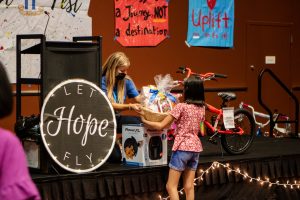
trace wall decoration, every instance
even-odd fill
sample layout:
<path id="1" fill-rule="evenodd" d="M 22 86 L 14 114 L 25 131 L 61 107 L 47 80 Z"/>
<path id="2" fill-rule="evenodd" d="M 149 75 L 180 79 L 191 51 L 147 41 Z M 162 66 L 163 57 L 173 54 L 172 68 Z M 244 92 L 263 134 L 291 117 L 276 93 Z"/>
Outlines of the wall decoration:
<path id="1" fill-rule="evenodd" d="M 16 80 L 16 35 L 21 34 L 45 34 L 47 41 L 51 40 L 56 41 L 71 41 L 73 36 L 90 36 L 92 33 L 92 20 L 87 14 L 90 2 L 90 0 L 8 0 L 4 1 L 0 1 L 0 60 L 4 65 L 8 73 L 10 81 L 15 84 Z M 39 56 L 35 55 L 27 55 L 26 59 L 22 60 L 25 66 L 22 70 L 22 78 L 38 78 L 40 73 Z M 28 40 L 21 45 L 25 48 L 31 46 L 39 41 Z"/>
<path id="2" fill-rule="evenodd" d="M 115 0 L 115 39 L 123 46 L 155 46 L 162 42 L 168 35 L 168 0 Z"/>
<path id="3" fill-rule="evenodd" d="M 234 0 L 189 0 L 188 28 L 188 31 L 186 44 L 189 46 L 199 46 L 222 47 L 233 47 L 234 20 Z"/>

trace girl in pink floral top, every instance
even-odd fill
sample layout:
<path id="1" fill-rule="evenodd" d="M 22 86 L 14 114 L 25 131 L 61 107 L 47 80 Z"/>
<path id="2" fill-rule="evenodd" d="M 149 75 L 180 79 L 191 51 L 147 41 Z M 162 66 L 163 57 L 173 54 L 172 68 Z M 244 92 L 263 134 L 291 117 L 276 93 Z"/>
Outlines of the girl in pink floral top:
<path id="1" fill-rule="evenodd" d="M 194 184 L 195 172 L 198 165 L 199 153 L 203 150 L 201 142 L 198 136 L 200 130 L 199 123 L 204 120 L 205 115 L 204 96 L 204 89 L 202 80 L 198 77 L 192 76 L 184 82 L 184 103 L 178 103 L 164 120 L 160 122 L 147 121 L 143 116 L 142 119 L 143 123 L 155 129 L 160 130 L 170 126 L 174 121 L 177 127 L 174 144 L 172 148 L 172 153 L 169 165 L 170 169 L 166 187 L 171 200 L 179 199 L 179 197 L 177 189 L 179 180 L 182 173 L 183 173 L 183 183 L 186 196 L 186 200 L 194 200 Z"/>

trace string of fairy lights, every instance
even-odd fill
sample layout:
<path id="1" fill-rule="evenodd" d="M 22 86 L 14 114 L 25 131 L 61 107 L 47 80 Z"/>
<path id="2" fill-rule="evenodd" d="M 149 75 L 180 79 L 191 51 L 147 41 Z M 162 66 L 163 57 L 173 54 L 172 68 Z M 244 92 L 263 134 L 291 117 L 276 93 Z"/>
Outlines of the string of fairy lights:
<path id="1" fill-rule="evenodd" d="M 239 168 L 235 168 L 231 167 L 229 163 L 224 164 L 216 161 L 214 161 L 211 165 L 210 167 L 209 167 L 205 170 L 200 169 L 199 171 L 200 175 L 196 178 L 194 179 L 194 183 L 195 187 L 197 185 L 196 181 L 203 181 L 203 176 L 210 173 L 210 171 L 212 171 L 221 167 L 222 167 L 226 170 L 228 174 L 233 173 L 243 176 L 244 180 L 249 180 L 249 182 L 255 182 L 255 181 L 261 185 L 261 186 L 268 185 L 270 188 L 274 185 L 278 186 L 282 186 L 286 188 L 293 189 L 299 189 L 300 187 L 300 181 L 298 181 L 290 182 L 289 180 L 285 183 L 283 183 L 279 181 L 278 180 L 274 182 L 270 181 L 270 178 L 266 177 L 265 178 L 257 177 L 251 177 L 247 172 L 243 171 Z M 184 193 L 184 188 L 182 188 L 177 192 L 181 195 L 185 194 Z M 170 198 L 169 196 L 164 198 L 159 195 L 159 199 L 163 200 L 167 200 Z"/>

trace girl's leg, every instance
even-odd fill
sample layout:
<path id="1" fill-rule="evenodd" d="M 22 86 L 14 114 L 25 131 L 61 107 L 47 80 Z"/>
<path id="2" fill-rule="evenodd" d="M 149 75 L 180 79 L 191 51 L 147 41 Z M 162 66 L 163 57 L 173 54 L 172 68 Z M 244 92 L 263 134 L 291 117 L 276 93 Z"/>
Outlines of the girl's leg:
<path id="1" fill-rule="evenodd" d="M 170 200 L 179 200 L 179 196 L 177 188 L 178 188 L 178 183 L 182 172 L 174 170 L 175 169 L 170 168 L 169 173 L 168 179 L 166 187 L 169 195 L 170 196 Z"/>
<path id="2" fill-rule="evenodd" d="M 190 169 L 186 169 L 183 174 L 183 182 L 184 188 L 186 195 L 186 200 L 194 200 L 194 185 L 195 171 Z"/>

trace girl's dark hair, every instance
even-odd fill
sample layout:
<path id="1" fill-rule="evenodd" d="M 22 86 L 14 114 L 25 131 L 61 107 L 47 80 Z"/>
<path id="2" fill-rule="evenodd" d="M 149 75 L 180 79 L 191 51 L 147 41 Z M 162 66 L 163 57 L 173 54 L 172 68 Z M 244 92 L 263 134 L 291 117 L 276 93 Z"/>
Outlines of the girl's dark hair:
<path id="1" fill-rule="evenodd" d="M 201 78 L 197 76 L 191 76 L 186 80 L 184 82 L 184 101 L 189 104 L 202 105 L 204 105 L 205 97 L 204 93 L 204 89 L 203 80 L 199 79 Z"/>
<path id="2" fill-rule="evenodd" d="M 6 117 L 7 116 L 12 112 L 13 106 L 13 97 L 10 82 L 9 82 L 7 74 L 4 67 L 2 63 L 0 61 L 0 118 Z"/>

